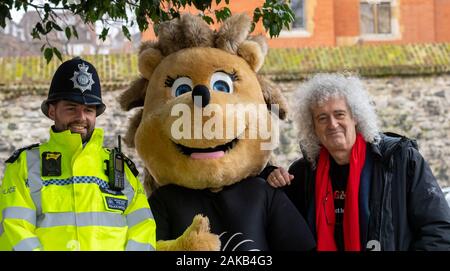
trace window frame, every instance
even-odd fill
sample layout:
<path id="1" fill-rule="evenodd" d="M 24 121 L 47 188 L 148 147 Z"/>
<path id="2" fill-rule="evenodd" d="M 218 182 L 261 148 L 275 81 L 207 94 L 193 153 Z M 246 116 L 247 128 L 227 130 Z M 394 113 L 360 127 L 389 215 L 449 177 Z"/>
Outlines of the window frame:
<path id="1" fill-rule="evenodd" d="M 359 18 L 360 28 L 360 37 L 362 40 L 369 41 L 395 40 L 400 38 L 399 31 L 398 17 L 394 15 L 398 14 L 399 5 L 398 4 L 398 0 L 359 0 L 359 10 L 360 14 Z M 361 5 L 363 2 L 371 4 L 380 4 L 384 2 L 390 2 L 390 27 L 391 33 L 362 33 L 362 29 L 361 24 L 362 26 L 361 13 Z M 375 8 L 374 15 L 374 21 L 373 21 L 375 29 L 378 29 L 378 24 L 379 18 L 376 16 L 378 12 L 378 8 Z"/>

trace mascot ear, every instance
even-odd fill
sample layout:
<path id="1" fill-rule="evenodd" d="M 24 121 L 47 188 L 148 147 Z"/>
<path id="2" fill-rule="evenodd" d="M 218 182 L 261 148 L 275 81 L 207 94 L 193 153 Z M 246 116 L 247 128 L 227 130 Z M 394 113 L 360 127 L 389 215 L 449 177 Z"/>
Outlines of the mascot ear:
<path id="1" fill-rule="evenodd" d="M 139 107 L 143 107 L 144 103 L 146 91 L 148 84 L 148 80 L 142 77 L 132 82 L 128 89 L 127 89 L 119 96 L 118 100 L 121 106 L 124 111 L 128 111 L 134 108 Z M 141 121 L 143 110 L 144 109 L 140 109 L 130 120 L 128 129 L 124 139 L 125 143 L 130 147 L 134 147 L 134 137 L 137 129 Z"/>
<path id="2" fill-rule="evenodd" d="M 148 80 L 150 80 L 152 74 L 153 74 L 154 70 L 158 65 L 161 61 L 163 57 L 160 51 L 161 50 L 154 49 L 156 48 L 147 48 L 146 49 L 141 51 L 138 57 L 138 63 L 139 71 L 142 75 L 142 76 Z"/>
<path id="3" fill-rule="evenodd" d="M 138 58 L 138 64 L 139 70 L 143 77 L 141 77 L 133 81 L 127 89 L 122 93 L 118 99 L 122 109 L 128 111 L 134 108 L 144 106 L 144 103 L 149 81 L 155 69 L 161 61 L 163 57 L 160 50 L 159 50 L 154 47 L 158 47 L 158 44 L 150 42 L 144 42 L 141 46 Z M 134 137 L 137 129 L 141 121 L 143 111 L 141 108 L 130 120 L 130 125 L 124 140 L 129 147 L 134 147 Z"/>
<path id="4" fill-rule="evenodd" d="M 242 42 L 239 47 L 237 51 L 237 54 L 247 61 L 248 65 L 249 64 L 253 71 L 257 72 L 262 66 L 264 61 L 265 55 L 259 43 L 249 40 L 245 40 L 247 41 Z"/>
<path id="5" fill-rule="evenodd" d="M 148 80 L 144 78 L 141 77 L 133 81 L 127 89 L 119 96 L 118 100 L 121 106 L 122 110 L 127 111 L 128 111 L 134 108 L 143 106 L 144 104 L 145 97 L 148 84 Z"/>
<path id="6" fill-rule="evenodd" d="M 134 116 L 130 118 L 129 122 L 129 126 L 126 134 L 124 140 L 128 147 L 133 148 L 135 147 L 135 139 L 134 141 L 136 131 L 141 121 L 143 112 L 143 109 L 141 109 L 137 111 Z"/>
<path id="7" fill-rule="evenodd" d="M 269 110 L 272 111 L 271 105 L 274 104 L 278 105 L 279 112 L 279 118 L 283 120 L 287 119 L 288 111 L 288 104 L 285 98 L 282 94 L 280 89 L 263 77 L 259 75 L 257 75 L 258 80 L 262 90 L 265 101 Z"/>

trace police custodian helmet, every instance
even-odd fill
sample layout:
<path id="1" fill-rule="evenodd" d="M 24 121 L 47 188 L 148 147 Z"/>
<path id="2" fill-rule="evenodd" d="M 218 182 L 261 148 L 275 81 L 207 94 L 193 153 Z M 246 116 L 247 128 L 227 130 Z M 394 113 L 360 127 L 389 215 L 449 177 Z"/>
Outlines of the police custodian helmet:
<path id="1" fill-rule="evenodd" d="M 48 104 L 54 102 L 61 100 L 65 100 L 86 105 L 96 105 L 96 115 L 98 116 L 104 112 L 106 107 L 101 98 L 101 90 L 100 79 L 94 66 L 90 63 L 78 57 L 73 58 L 73 59 L 66 61 L 59 66 L 52 79 L 47 99 L 42 102 L 41 107 L 42 112 L 48 117 Z"/>

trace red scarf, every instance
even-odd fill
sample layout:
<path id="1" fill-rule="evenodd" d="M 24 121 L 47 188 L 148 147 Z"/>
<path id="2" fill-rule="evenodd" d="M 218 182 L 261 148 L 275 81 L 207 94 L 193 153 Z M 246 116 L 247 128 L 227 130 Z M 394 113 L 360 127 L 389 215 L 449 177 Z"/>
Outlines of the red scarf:
<path id="1" fill-rule="evenodd" d="M 334 235 L 335 221 L 335 214 L 334 201 L 331 180 L 329 173 L 330 165 L 329 154 L 326 148 L 322 147 L 319 156 L 316 178 L 315 200 L 316 208 L 316 217 L 317 251 L 337 251 Z M 344 245 L 346 251 L 360 251 L 359 207 L 358 203 L 359 197 L 360 176 L 365 162 L 366 147 L 366 143 L 363 137 L 358 133 L 354 144 L 351 151 L 349 173 L 347 184 L 344 211 L 343 223 Z"/>

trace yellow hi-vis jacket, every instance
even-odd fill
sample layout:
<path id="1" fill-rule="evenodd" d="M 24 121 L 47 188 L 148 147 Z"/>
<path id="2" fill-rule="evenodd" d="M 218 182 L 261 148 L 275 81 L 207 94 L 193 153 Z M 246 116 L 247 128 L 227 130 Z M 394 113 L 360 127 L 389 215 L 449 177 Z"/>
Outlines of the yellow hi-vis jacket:
<path id="1" fill-rule="evenodd" d="M 142 185 L 125 163 L 125 188 L 117 193 L 108 188 L 108 178 L 105 172 L 106 167 L 105 160 L 109 160 L 109 150 L 103 148 L 103 130 L 96 128 L 88 142 L 83 147 L 80 135 L 67 131 L 56 133 L 50 128 L 50 140 L 40 146 L 22 151 L 15 161 L 6 165 L 5 173 L 0 192 L 0 250 L 156 250 L 156 225 Z M 42 161 L 46 156 L 45 152 L 51 152 L 55 160 L 60 159 L 60 176 L 42 176 Z"/>

